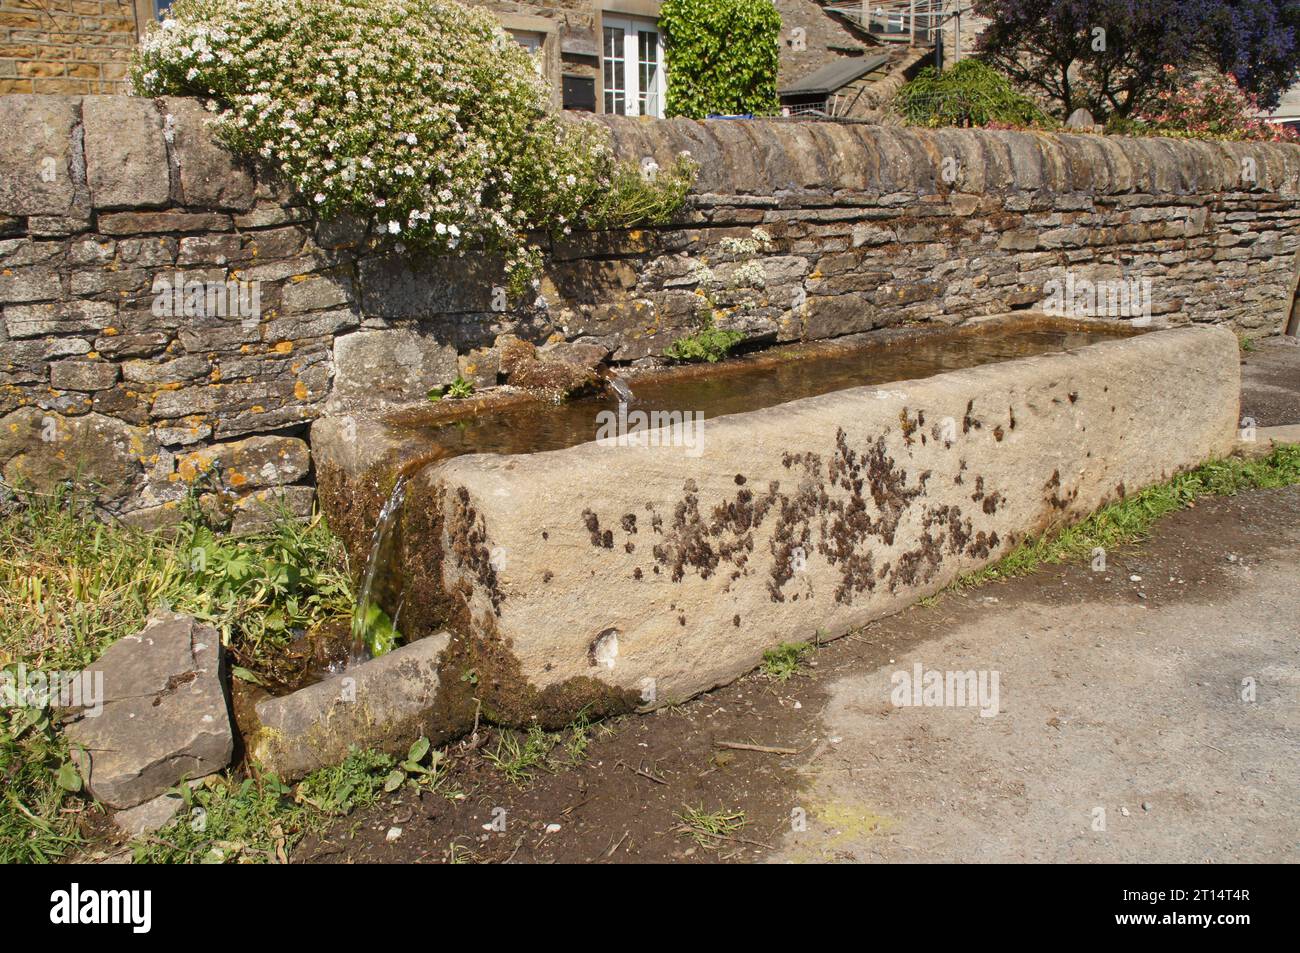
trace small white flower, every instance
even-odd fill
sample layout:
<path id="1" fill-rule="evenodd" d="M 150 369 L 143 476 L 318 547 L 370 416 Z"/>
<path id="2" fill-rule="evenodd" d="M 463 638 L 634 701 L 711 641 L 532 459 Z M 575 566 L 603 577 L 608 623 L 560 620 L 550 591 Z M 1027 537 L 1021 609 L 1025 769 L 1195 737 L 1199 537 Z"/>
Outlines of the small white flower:
<path id="1" fill-rule="evenodd" d="M 390 234 L 396 234 L 400 233 L 401 229 L 400 223 L 394 220 L 390 220 L 387 227 Z"/>

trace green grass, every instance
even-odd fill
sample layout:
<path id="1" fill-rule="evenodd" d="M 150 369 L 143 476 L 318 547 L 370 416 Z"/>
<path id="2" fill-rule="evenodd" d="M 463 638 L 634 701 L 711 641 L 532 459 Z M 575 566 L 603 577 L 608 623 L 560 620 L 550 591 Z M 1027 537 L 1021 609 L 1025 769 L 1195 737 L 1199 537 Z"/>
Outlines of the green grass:
<path id="1" fill-rule="evenodd" d="M 956 585 L 963 588 L 1028 574 L 1042 565 L 1089 558 L 1097 547 L 1108 551 L 1144 540 L 1154 523 L 1162 517 L 1193 504 L 1203 497 L 1235 495 L 1243 490 L 1277 488 L 1300 483 L 1300 443 L 1278 446 L 1270 455 L 1254 460 L 1231 458 L 1213 461 L 1105 507 L 1082 522 L 1023 544 L 996 563 L 963 577 Z"/>
<path id="2" fill-rule="evenodd" d="M 686 362 L 706 361 L 710 363 L 716 363 L 724 358 L 745 336 L 740 332 L 720 329 L 711 324 L 694 333 L 677 339 L 665 350 L 664 354 L 671 359 Z"/>
<path id="3" fill-rule="evenodd" d="M 359 751 L 354 748 L 341 765 L 323 768 L 306 778 L 298 785 L 294 795 L 297 803 L 310 806 L 325 814 L 344 817 L 357 807 L 365 807 L 375 802 L 384 791 L 387 777 L 394 768 L 394 758 L 380 751 Z"/>
<path id="4" fill-rule="evenodd" d="M 700 847 L 708 849 L 717 849 L 722 841 L 741 830 L 745 826 L 747 818 L 744 811 L 723 809 L 713 812 L 705 812 L 702 807 L 696 808 L 685 806 L 682 812 L 674 815 L 680 822 L 679 831 L 692 837 Z"/>
<path id="5" fill-rule="evenodd" d="M 535 771 L 549 768 L 551 750 L 562 741 L 558 733 L 547 732 L 535 724 L 522 737 L 516 732 L 507 730 L 500 731 L 495 749 L 484 753 L 484 757 L 512 783 L 522 787 L 531 780 Z"/>
<path id="6" fill-rule="evenodd" d="M 319 517 L 307 524 L 285 517 L 265 532 L 240 537 L 220 536 L 194 513 L 172 533 L 146 533 L 87 519 L 73 496 L 31 496 L 26 504 L 0 517 L 0 667 L 18 662 L 50 670 L 78 670 L 93 661 L 109 644 L 140 629 L 151 612 L 164 605 L 216 626 L 238 663 L 274 678 L 285 648 L 299 630 L 351 614 L 354 599 L 344 549 Z"/>
<path id="7" fill-rule="evenodd" d="M 132 844 L 135 863 L 273 863 L 287 856 L 287 852 L 312 828 L 315 815 L 305 806 L 294 803 L 290 796 L 293 790 L 272 775 L 240 780 L 227 774 L 210 777 L 193 790 L 183 786 L 179 790 L 184 801 L 174 823 Z"/>
<path id="8" fill-rule="evenodd" d="M 535 724 L 524 733 L 502 728 L 494 749 L 484 752 L 484 758 L 512 783 L 522 787 L 531 781 L 535 772 L 580 764 L 585 760 L 593 737 L 611 734 L 614 729 L 602 722 L 593 723 L 586 708 L 562 731 L 548 732 Z"/>
<path id="9" fill-rule="evenodd" d="M 376 803 L 386 793 L 409 781 L 436 789 L 437 752 L 429 769 L 420 764 L 430 752 L 427 740 L 421 739 L 413 747 L 405 763 L 379 751 L 353 749 L 341 764 L 320 769 L 293 786 L 281 783 L 274 775 L 242 779 L 227 773 L 211 777 L 192 790 L 186 786 L 177 789 L 185 803 L 172 824 L 132 844 L 136 863 L 281 863 L 306 834 L 323 832 L 331 820 Z"/>
<path id="10" fill-rule="evenodd" d="M 786 682 L 800 671 L 806 657 L 812 650 L 812 645 L 807 642 L 784 643 L 777 647 L 764 652 L 762 666 L 762 671 L 770 678 L 778 682 Z"/>
<path id="11" fill-rule="evenodd" d="M 0 863 L 46 863 L 58 860 L 79 842 L 75 815 L 64 811 L 75 811 L 79 805 L 72 796 L 81 786 L 80 779 L 71 768 L 66 746 L 54 726 L 46 709 L 26 708 L 0 708 L 0 777 L 4 780 L 0 794 Z"/>
<path id="12" fill-rule="evenodd" d="M 140 629 L 150 613 L 161 606 L 192 614 L 218 628 L 236 663 L 270 679 L 289 661 L 284 650 L 297 631 L 350 614 L 353 598 L 344 550 L 319 518 L 307 524 L 283 518 L 269 531 L 237 538 L 218 536 L 200 517 L 197 506 L 186 507 L 187 520 L 171 534 L 147 533 L 90 519 L 83 501 L 69 494 L 18 494 L 21 502 L 0 513 L 0 669 L 21 664 L 46 671 L 77 671 L 93 661 L 113 642 Z M 0 709 L 0 775 L 5 785 L 0 800 L 0 860 L 37 862 L 57 859 L 78 842 L 77 814 L 88 805 L 73 789 L 62 741 L 44 709 Z"/>

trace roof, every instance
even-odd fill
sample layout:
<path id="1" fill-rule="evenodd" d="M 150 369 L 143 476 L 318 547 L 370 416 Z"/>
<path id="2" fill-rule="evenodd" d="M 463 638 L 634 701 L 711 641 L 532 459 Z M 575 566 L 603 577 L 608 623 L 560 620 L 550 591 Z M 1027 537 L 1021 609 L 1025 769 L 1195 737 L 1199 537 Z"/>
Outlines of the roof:
<path id="1" fill-rule="evenodd" d="M 1276 121 L 1283 120 L 1294 120 L 1300 117 L 1300 85 L 1292 87 L 1285 91 L 1277 108 L 1271 112 L 1260 113 L 1264 118 Z"/>
<path id="2" fill-rule="evenodd" d="M 869 73 L 889 61 L 890 57 L 888 53 L 876 54 L 840 58 L 819 68 L 807 76 L 778 91 L 781 96 L 797 96 L 828 95 Z"/>

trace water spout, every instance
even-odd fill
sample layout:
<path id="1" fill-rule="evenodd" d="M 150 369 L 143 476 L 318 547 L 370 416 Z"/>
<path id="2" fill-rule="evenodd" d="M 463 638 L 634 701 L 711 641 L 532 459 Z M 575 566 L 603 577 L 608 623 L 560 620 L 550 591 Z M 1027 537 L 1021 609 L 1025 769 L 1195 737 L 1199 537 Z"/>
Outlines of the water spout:
<path id="1" fill-rule="evenodd" d="M 379 570 L 387 555 L 388 543 L 404 500 L 407 481 L 407 476 L 400 476 L 391 494 L 381 509 L 372 534 L 372 541 L 353 612 L 351 629 L 352 641 L 352 657 L 350 663 L 361 661 L 373 654 L 369 645 L 371 630 L 378 624 L 395 631 L 396 621 L 389 622 L 378 605 L 372 599 L 372 593 Z"/>
<path id="2" fill-rule="evenodd" d="M 628 384 L 620 377 L 611 371 L 606 378 L 606 382 L 608 387 L 616 397 L 619 403 L 630 403 L 634 398 L 633 392 Z"/>

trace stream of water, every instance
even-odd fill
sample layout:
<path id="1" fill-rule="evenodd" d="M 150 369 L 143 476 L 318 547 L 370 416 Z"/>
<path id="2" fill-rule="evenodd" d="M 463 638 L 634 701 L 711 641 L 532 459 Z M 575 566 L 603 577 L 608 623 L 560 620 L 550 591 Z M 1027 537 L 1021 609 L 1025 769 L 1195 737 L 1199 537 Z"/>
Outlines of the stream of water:
<path id="1" fill-rule="evenodd" d="M 392 492 L 381 509 L 372 533 L 371 544 L 354 607 L 351 627 L 352 645 L 351 654 L 345 666 L 369 658 L 368 635 L 380 622 L 382 610 L 373 598 L 373 589 L 381 567 L 390 555 L 390 543 L 395 525 L 405 498 L 407 477 L 402 475 L 397 481 Z M 396 631 L 400 607 L 388 626 Z"/>

